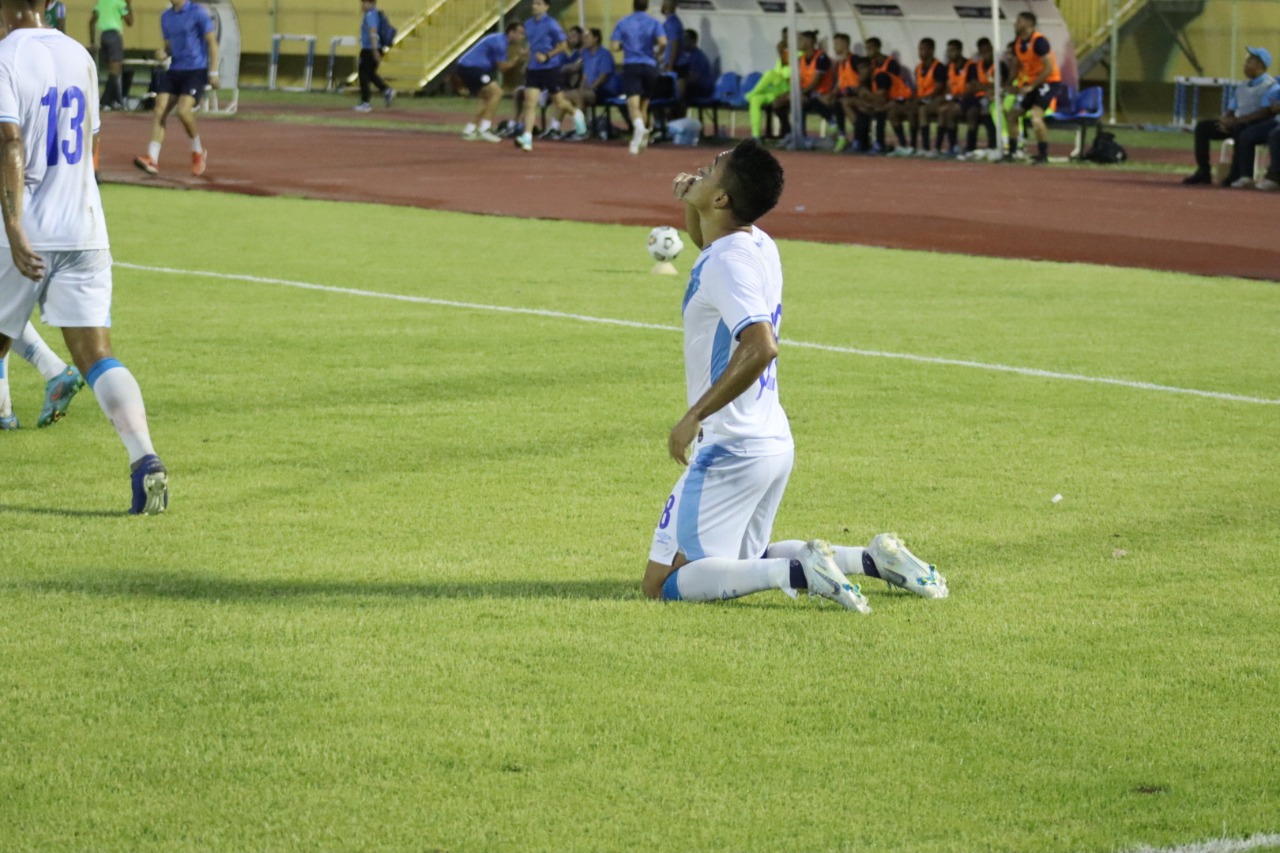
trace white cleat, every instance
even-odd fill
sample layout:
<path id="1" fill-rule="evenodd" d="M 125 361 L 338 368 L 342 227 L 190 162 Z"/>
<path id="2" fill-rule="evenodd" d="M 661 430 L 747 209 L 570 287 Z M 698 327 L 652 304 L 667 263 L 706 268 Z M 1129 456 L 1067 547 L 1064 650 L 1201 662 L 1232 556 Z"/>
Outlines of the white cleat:
<path id="1" fill-rule="evenodd" d="M 810 595 L 818 595 L 836 602 L 846 609 L 866 613 L 872 612 L 870 606 L 858 585 L 851 584 L 836 564 L 832 547 L 825 540 L 815 539 L 808 542 L 798 557 L 803 570 Z"/>
<path id="2" fill-rule="evenodd" d="M 881 533 L 874 538 L 863 554 L 864 568 L 874 569 L 874 573 L 891 585 L 901 588 L 925 598 L 938 599 L 949 597 L 949 590 L 945 578 L 939 574 L 934 566 L 926 563 L 910 552 L 893 533 Z"/>

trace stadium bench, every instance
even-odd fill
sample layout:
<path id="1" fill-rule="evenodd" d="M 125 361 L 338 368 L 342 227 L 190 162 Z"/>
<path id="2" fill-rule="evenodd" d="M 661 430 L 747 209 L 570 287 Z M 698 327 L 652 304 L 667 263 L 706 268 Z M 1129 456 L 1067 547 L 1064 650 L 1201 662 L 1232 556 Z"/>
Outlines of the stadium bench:
<path id="1" fill-rule="evenodd" d="M 1068 86 L 1062 86 L 1055 112 L 1045 116 L 1046 125 L 1052 129 L 1076 129 L 1075 146 L 1071 154 L 1071 159 L 1079 159 L 1084 153 L 1086 129 L 1098 125 L 1103 115 L 1103 89 L 1097 86 L 1085 88 L 1077 94 Z"/>

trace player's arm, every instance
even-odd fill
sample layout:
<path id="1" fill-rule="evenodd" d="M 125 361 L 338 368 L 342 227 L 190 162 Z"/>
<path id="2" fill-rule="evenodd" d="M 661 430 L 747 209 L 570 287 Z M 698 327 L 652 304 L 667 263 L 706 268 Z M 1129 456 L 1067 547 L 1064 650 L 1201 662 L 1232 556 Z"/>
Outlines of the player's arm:
<path id="1" fill-rule="evenodd" d="M 741 331 L 738 337 L 738 346 L 733 353 L 723 374 L 688 411 L 672 430 L 669 437 L 669 452 L 672 458 L 684 465 L 688 464 L 688 449 L 695 439 L 703 421 L 726 406 L 754 385 L 777 356 L 778 347 L 771 322 L 766 320 L 751 324 Z"/>
<path id="2" fill-rule="evenodd" d="M 660 58 L 665 51 L 668 41 L 665 34 L 659 34 L 657 37 L 655 42 L 654 53 L 655 58 Z"/>
<path id="3" fill-rule="evenodd" d="M 207 46 L 209 63 L 208 66 L 208 77 L 210 86 L 215 89 L 220 88 L 219 53 L 219 47 L 216 33 L 216 29 L 212 29 L 204 36 Z"/>
<path id="4" fill-rule="evenodd" d="M 701 250 L 704 246 L 700 215 L 694 206 L 686 202 L 685 206 L 686 216 L 686 231 L 694 245 Z M 688 189 L 701 178 L 698 174 L 680 173 L 675 178 L 673 184 L 673 193 L 676 199 L 683 201 Z"/>
<path id="5" fill-rule="evenodd" d="M 12 258 L 16 267 L 26 277 L 37 282 L 43 279 L 45 269 L 44 259 L 31 249 L 22 222 L 24 195 L 24 173 L 26 156 L 20 126 L 13 122 L 2 122 L 0 126 L 0 211 L 3 217 L 5 232 L 10 244 Z"/>
<path id="6" fill-rule="evenodd" d="M 666 72 L 674 71 L 676 62 L 683 47 L 683 37 L 677 37 L 674 42 L 674 48 L 670 53 L 670 59 L 666 65 L 665 70 Z"/>

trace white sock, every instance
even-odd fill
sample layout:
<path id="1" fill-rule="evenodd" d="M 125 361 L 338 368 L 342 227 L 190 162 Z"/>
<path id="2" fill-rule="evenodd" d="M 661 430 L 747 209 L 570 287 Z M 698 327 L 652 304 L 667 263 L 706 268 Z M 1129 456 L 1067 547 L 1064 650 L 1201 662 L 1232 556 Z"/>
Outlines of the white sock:
<path id="1" fill-rule="evenodd" d="M 833 546 L 836 564 L 846 576 L 864 574 L 862 556 L 865 549 L 860 547 L 837 546 Z M 771 558 L 797 559 L 806 543 L 800 540 L 786 540 L 775 543 L 771 543 L 766 550 L 766 557 Z"/>
<path id="2" fill-rule="evenodd" d="M 580 122 L 585 123 L 585 116 L 584 112 L 580 109 L 575 109 L 572 117 L 575 123 Z"/>
<path id="3" fill-rule="evenodd" d="M 486 120 L 481 120 L 478 127 L 478 131 L 482 133 L 488 131 L 492 126 L 490 120 L 484 119 Z"/>
<path id="4" fill-rule="evenodd" d="M 191 138 L 191 144 L 193 153 L 201 153 L 203 149 L 201 141 L 198 135 Z"/>
<path id="5" fill-rule="evenodd" d="M 645 129 L 645 124 L 643 119 L 638 118 L 633 121 L 633 126 L 634 130 L 637 135 L 641 134 Z"/>
<path id="6" fill-rule="evenodd" d="M 473 123 L 467 123 L 464 127 L 464 134 L 469 135 L 476 132 L 478 127 Z"/>
<path id="7" fill-rule="evenodd" d="M 23 358 L 28 361 L 39 371 L 46 382 L 59 376 L 67 370 L 67 364 L 52 351 L 37 332 L 32 324 L 28 322 L 19 336 L 13 340 L 13 349 Z"/>
<path id="8" fill-rule="evenodd" d="M 154 164 L 158 164 L 160 159 L 161 143 L 152 141 L 148 144 L 148 155 Z"/>
<path id="9" fill-rule="evenodd" d="M 663 598 L 667 600 L 712 601 L 736 598 L 771 589 L 790 590 L 790 559 L 778 559 L 737 560 L 721 558 L 703 558 L 684 565 L 669 577 L 663 588 Z"/>
<path id="10" fill-rule="evenodd" d="M 4 357 L 0 360 L 0 417 L 8 417 L 12 415 L 11 401 L 9 391 L 9 386 L 7 375 L 9 360 L 9 355 L 7 352 Z"/>
<path id="11" fill-rule="evenodd" d="M 87 380 L 101 407 L 128 450 L 131 464 L 154 452 L 149 434 L 144 403 L 139 385 L 129 370 L 113 357 L 99 362 L 90 370 Z"/>

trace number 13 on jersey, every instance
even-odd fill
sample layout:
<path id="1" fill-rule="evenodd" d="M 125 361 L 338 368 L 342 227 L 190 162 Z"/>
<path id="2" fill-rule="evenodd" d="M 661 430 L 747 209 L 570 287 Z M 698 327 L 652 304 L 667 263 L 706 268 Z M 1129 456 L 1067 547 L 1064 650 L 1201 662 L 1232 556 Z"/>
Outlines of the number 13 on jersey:
<path id="1" fill-rule="evenodd" d="M 87 111 L 87 100 L 84 92 L 79 88 L 73 86 L 63 91 L 60 96 L 56 87 L 49 88 L 40 103 L 48 109 L 46 149 L 47 166 L 52 167 L 57 166 L 63 158 L 68 165 L 75 165 L 82 159 L 84 152 L 84 123 Z M 68 110 L 72 110 L 67 133 L 73 138 L 59 140 L 59 118 Z"/>

